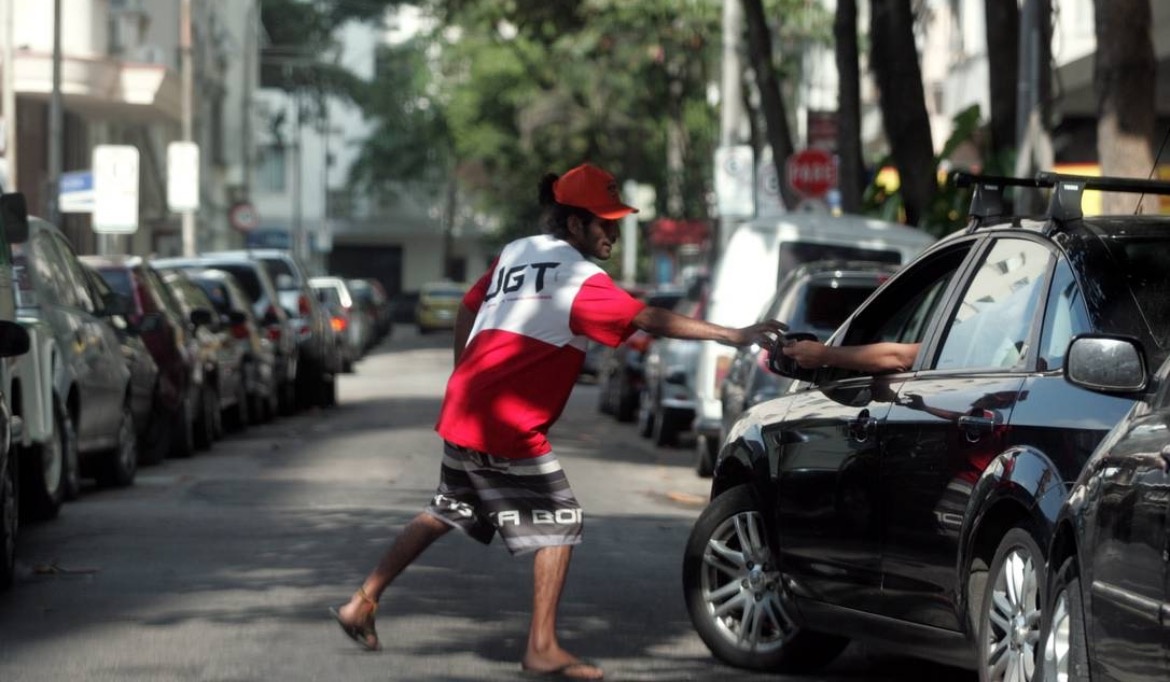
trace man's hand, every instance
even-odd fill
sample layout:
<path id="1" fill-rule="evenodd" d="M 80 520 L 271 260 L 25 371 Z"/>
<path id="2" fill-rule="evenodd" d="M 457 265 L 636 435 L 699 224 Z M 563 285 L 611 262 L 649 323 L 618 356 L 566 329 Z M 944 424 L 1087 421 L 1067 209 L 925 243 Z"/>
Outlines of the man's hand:
<path id="1" fill-rule="evenodd" d="M 784 355 L 794 359 L 799 366 L 806 369 L 815 369 L 825 365 L 827 352 L 825 344 L 818 341 L 809 341 L 805 340 L 787 344 L 780 350 Z"/>
<path id="2" fill-rule="evenodd" d="M 740 347 L 756 344 L 762 347 L 771 347 L 777 337 L 789 328 L 785 323 L 773 320 L 769 320 L 746 327 L 732 330 L 731 338 L 727 341 L 728 345 Z"/>

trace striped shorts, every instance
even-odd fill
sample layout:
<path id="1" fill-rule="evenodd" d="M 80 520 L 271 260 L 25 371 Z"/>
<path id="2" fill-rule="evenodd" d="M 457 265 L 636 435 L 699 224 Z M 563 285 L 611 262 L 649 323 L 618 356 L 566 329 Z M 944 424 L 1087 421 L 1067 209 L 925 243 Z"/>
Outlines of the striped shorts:
<path id="1" fill-rule="evenodd" d="M 518 555 L 549 546 L 574 545 L 580 543 L 584 515 L 554 452 L 528 459 L 512 459 L 497 457 L 444 442 L 444 454 L 439 485 L 434 497 L 425 508 L 426 512 L 461 530 L 482 544 L 490 544 L 497 530 L 511 554 Z"/>

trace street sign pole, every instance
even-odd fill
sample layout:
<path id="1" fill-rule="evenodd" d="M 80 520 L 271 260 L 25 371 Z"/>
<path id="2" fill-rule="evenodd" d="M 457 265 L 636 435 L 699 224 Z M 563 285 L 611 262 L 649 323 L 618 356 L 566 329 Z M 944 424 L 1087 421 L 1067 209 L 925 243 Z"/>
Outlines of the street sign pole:
<path id="1" fill-rule="evenodd" d="M 182 141 L 191 143 L 193 135 L 193 79 L 191 19 L 191 0 L 182 0 L 181 6 L 180 33 L 182 90 L 181 96 L 182 112 Z M 182 245 L 183 255 L 189 257 L 197 255 L 195 215 L 194 210 L 189 209 L 182 212 Z"/>

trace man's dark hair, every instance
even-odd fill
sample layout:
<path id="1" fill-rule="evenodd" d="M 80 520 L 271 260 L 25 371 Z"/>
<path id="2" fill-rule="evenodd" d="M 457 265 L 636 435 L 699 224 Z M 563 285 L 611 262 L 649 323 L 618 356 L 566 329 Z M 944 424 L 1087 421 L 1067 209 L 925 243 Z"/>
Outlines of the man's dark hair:
<path id="1" fill-rule="evenodd" d="M 568 234 L 568 219 L 572 216 L 577 216 L 583 223 L 588 224 L 595 218 L 594 214 L 587 209 L 561 204 L 556 201 L 553 186 L 559 176 L 554 173 L 547 173 L 541 180 L 539 186 L 539 203 L 544 212 L 545 230 L 555 236 L 563 238 Z"/>

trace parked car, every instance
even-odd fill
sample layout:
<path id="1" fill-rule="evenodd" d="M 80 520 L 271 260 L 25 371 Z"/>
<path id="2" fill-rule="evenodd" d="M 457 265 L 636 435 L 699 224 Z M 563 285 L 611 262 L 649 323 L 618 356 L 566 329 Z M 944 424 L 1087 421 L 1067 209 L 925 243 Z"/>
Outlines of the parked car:
<path id="1" fill-rule="evenodd" d="M 244 429 L 251 421 L 247 378 L 251 371 L 248 367 L 248 346 L 245 340 L 235 337 L 221 321 L 214 305 L 201 288 L 188 277 L 188 272 L 174 269 L 161 269 L 160 274 L 169 291 L 192 324 L 192 332 L 198 343 L 197 354 L 203 365 L 203 416 L 196 421 L 218 438 L 225 430 L 238 431 Z"/>
<path id="2" fill-rule="evenodd" d="M 454 328 L 457 311 L 469 286 L 465 283 L 440 281 L 424 284 L 420 289 L 415 314 L 415 319 L 420 335 L 439 330 L 449 330 Z"/>
<path id="3" fill-rule="evenodd" d="M 701 341 L 663 337 L 651 344 L 646 352 L 643 387 L 639 397 L 637 422 L 640 435 L 652 438 L 656 445 L 663 446 L 676 444 L 680 434 L 689 430 L 695 414 L 695 371 Z M 676 311 L 684 316 L 704 320 L 705 297 L 687 298 Z"/>
<path id="4" fill-rule="evenodd" d="M 1084 188 L 1170 192 L 1170 184 L 1044 175 L 1033 181 L 1053 188 L 1049 212 L 1039 219 L 1002 215 L 1003 179 L 978 180 L 969 226 L 934 245 L 895 274 L 844 322 L 828 343 L 839 347 L 882 342 L 920 344 L 909 371 L 877 374 L 838 368 L 799 369 L 775 347 L 769 364 L 799 382 L 787 395 L 750 407 L 732 427 L 716 461 L 709 503 L 692 530 L 683 559 L 685 599 L 695 628 L 715 656 L 732 665 L 756 669 L 812 668 L 830 662 L 852 638 L 906 655 L 979 669 L 981 679 L 1003 679 L 1003 669 L 1026 681 L 1033 676 L 1041 626 L 1045 558 L 1068 484 L 1076 480 L 1093 450 L 1133 403 L 1132 396 L 1099 394 L 1068 382 L 1062 374 L 1072 339 L 1085 334 L 1122 335 L 1148 350 L 1152 364 L 1165 360 L 1170 327 L 1165 291 L 1170 290 L 1170 217 L 1140 215 L 1085 217 L 1080 208 Z"/>
<path id="5" fill-rule="evenodd" d="M 257 261 L 264 265 L 276 287 L 280 302 L 292 319 L 298 343 L 297 392 L 301 406 L 328 406 L 336 403 L 336 375 L 342 371 L 342 360 L 332 339 L 332 330 L 328 315 L 310 288 L 306 268 L 287 251 L 275 249 L 257 249 L 248 251 L 214 252 L 205 255 L 209 257 L 240 257 Z"/>
<path id="6" fill-rule="evenodd" d="M 206 270 L 185 270 L 187 277 L 203 290 L 214 307 L 221 325 L 225 326 L 231 336 L 243 346 L 244 380 L 248 397 L 248 415 L 254 422 L 266 422 L 275 417 L 279 410 L 279 389 L 276 379 L 276 361 L 273 342 L 264 335 L 261 324 L 254 314 L 249 298 L 231 273 L 221 270 L 210 268 Z"/>
<path id="7" fill-rule="evenodd" d="M 818 261 L 795 268 L 782 280 L 757 321 L 779 320 L 787 324 L 790 331 L 812 333 L 821 338 L 828 338 L 845 319 L 883 282 L 896 271 L 897 266 L 879 262 Z M 776 375 L 767 369 L 768 349 L 753 346 L 740 349 L 734 355 L 727 376 L 721 385 L 722 419 L 720 442 L 724 440 L 731 426 L 748 407 L 781 394 L 790 386 L 791 380 Z M 707 449 L 698 453 L 696 469 L 700 476 L 710 476 L 714 463 Z"/>
<path id="8" fill-rule="evenodd" d="M 12 410 L 13 399 L 20 394 L 13 391 L 13 379 L 18 370 L 11 359 L 27 354 L 30 349 L 30 335 L 17 320 L 16 304 L 13 288 L 13 269 L 9 242 L 27 240 L 28 221 L 23 194 L 0 195 L 0 278 L 7 278 L 6 282 L 0 282 L 0 359 L 0 432 L 0 590 L 8 588 L 13 582 L 20 520 L 19 504 L 20 468 L 18 459 L 22 456 L 18 449 L 21 439 L 23 424 L 18 412 Z"/>
<path id="9" fill-rule="evenodd" d="M 369 278 L 347 280 L 347 284 L 358 305 L 363 309 L 372 323 L 367 337 L 365 351 L 379 343 L 390 334 L 393 326 L 392 313 L 389 300 L 384 288 L 378 280 Z"/>
<path id="10" fill-rule="evenodd" d="M 735 327 L 747 326 L 753 322 L 781 279 L 794 268 L 803 263 L 832 259 L 877 261 L 898 264 L 907 262 L 935 240 L 931 235 L 909 227 L 858 216 L 832 216 L 814 213 L 793 213 L 777 217 L 761 217 L 736 227 L 723 251 L 710 284 L 706 316 L 713 323 Z M 696 415 L 694 420 L 696 460 L 713 459 L 718 447 L 722 423 L 720 386 L 729 371 L 734 348 L 711 341 L 703 341 L 700 346 L 695 373 Z"/>
<path id="11" fill-rule="evenodd" d="M 1065 367 L 1069 382 L 1090 391 L 1139 400 L 1094 452 L 1078 478 L 1059 513 L 1048 556 L 1042 645 L 1044 680 L 1078 682 L 1093 680 L 1153 681 L 1170 679 L 1170 645 L 1167 616 L 1170 611 L 1170 526 L 1170 360 L 1150 374 L 1144 351 L 1131 337 L 1081 336 L 1074 340 Z M 1170 266 L 1163 249 L 1161 267 Z M 1147 276 L 1144 270 L 1132 276 Z"/>
<path id="12" fill-rule="evenodd" d="M 69 447 L 61 471 L 66 496 L 78 494 L 81 475 L 93 475 L 101 485 L 124 486 L 134 483 L 138 465 L 137 428 L 134 417 L 129 369 L 122 355 L 122 345 L 110 322 L 111 316 L 129 313 L 128 303 L 121 297 L 104 300 L 86 273 L 67 239 L 53 224 L 31 217 L 28 241 L 13 245 L 13 260 L 17 286 L 18 313 L 42 323 L 50 340 L 41 350 L 51 359 L 54 394 L 64 407 L 76 438 L 76 451 Z M 40 462 L 29 463 L 34 471 Z"/>
<path id="13" fill-rule="evenodd" d="M 367 316 L 365 309 L 360 306 L 351 292 L 346 280 L 338 277 L 311 277 L 309 281 L 310 286 L 328 313 L 335 340 L 338 347 L 337 351 L 342 357 L 342 372 L 353 372 L 353 366 L 361 357 L 367 345 L 367 337 L 371 334 L 372 321 Z"/>
<path id="14" fill-rule="evenodd" d="M 281 304 L 278 293 L 267 268 L 258 262 L 238 253 L 223 255 L 204 255 L 193 258 L 169 258 L 152 260 L 154 267 L 201 271 L 210 268 L 221 270 L 233 275 L 252 303 L 252 310 L 264 329 L 265 336 L 273 343 L 276 382 L 278 387 L 279 409 L 282 414 L 291 414 L 297 407 L 296 385 L 299 363 L 298 333 L 293 319 Z"/>
<path id="15" fill-rule="evenodd" d="M 148 453 L 153 443 L 149 440 L 156 435 L 151 429 L 160 370 L 141 336 L 140 329 L 129 321 L 134 307 L 128 297 L 113 290 L 92 267 L 79 258 L 81 267 L 89 282 L 97 300 L 105 301 L 107 306 L 114 308 L 105 318 L 114 331 L 119 343 L 121 354 L 130 375 L 129 390 L 129 401 L 136 432 L 139 465 L 154 464 L 160 460 Z"/>
<path id="16" fill-rule="evenodd" d="M 656 338 L 640 329 L 615 348 L 610 348 L 596 344 L 602 348 L 598 374 L 599 392 L 599 412 L 613 415 L 618 421 L 629 422 L 635 419 L 644 382 L 644 362 L 647 349 Z M 683 298 L 683 290 L 671 287 L 665 287 L 643 293 L 639 293 L 637 297 L 648 305 L 672 310 Z"/>
<path id="17" fill-rule="evenodd" d="M 203 368 L 197 359 L 190 322 L 154 268 L 144 259 L 137 256 L 107 255 L 81 257 L 82 262 L 93 268 L 110 288 L 128 299 L 131 308 L 127 319 L 149 351 L 158 367 L 157 380 L 152 388 L 152 409 L 141 426 L 145 429 L 140 456 L 144 463 L 157 462 L 169 457 L 190 457 L 197 447 L 195 425 L 199 410 L 203 379 Z M 199 446 L 206 447 L 211 444 L 200 438 Z"/>

